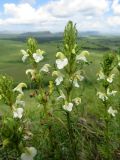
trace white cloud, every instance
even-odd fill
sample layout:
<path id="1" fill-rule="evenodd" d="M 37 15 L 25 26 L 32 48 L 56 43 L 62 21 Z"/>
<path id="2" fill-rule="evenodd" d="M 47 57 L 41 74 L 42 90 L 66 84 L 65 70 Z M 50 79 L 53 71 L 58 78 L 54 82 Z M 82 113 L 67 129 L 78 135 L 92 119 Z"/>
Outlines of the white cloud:
<path id="1" fill-rule="evenodd" d="M 116 14 L 120 14 L 120 5 L 119 0 L 113 0 L 112 7 L 111 7 L 115 15 Z"/>
<path id="2" fill-rule="evenodd" d="M 24 4 L 17 4 L 19 5 L 11 4 L 5 4 L 4 7 L 4 11 L 5 15 L 9 18 L 7 18 L 4 20 L 4 24 L 38 24 L 36 23 L 47 21 L 49 18 L 49 20 L 53 20 L 55 19 L 50 13 L 46 11 L 46 12 L 41 8 L 37 9 L 33 8 L 30 4 L 26 3 Z"/>
<path id="3" fill-rule="evenodd" d="M 70 17 L 72 14 L 72 16 L 79 12 L 83 15 L 98 15 L 103 14 L 107 11 L 109 7 L 108 5 L 108 1 L 106 0 L 73 0 L 75 1 L 71 0 L 60 0 L 56 1 L 52 1 L 48 4 L 45 7 L 44 5 L 44 9 L 51 12 L 54 16 L 59 17 Z"/>
<path id="4" fill-rule="evenodd" d="M 113 16 L 109 17 L 107 21 L 110 26 L 115 26 L 116 27 L 120 26 L 120 16 Z"/>
<path id="5" fill-rule="evenodd" d="M 37 8 L 33 7 L 31 3 L 35 3 L 35 0 L 21 0 L 19 4 L 10 3 L 4 4 L 4 18 L 1 17 L 0 22 L 0 24 L 5 26 L 14 25 L 28 25 L 32 27 L 34 27 L 34 29 L 45 30 L 59 31 L 63 29 L 68 20 L 72 20 L 76 23 L 77 23 L 81 30 L 88 29 L 88 30 L 97 29 L 103 29 L 102 25 L 103 26 L 105 26 L 105 22 L 101 19 L 104 17 L 105 13 L 109 11 L 109 0 L 58 0 L 52 0 L 48 2 L 49 3 L 37 7 Z"/>

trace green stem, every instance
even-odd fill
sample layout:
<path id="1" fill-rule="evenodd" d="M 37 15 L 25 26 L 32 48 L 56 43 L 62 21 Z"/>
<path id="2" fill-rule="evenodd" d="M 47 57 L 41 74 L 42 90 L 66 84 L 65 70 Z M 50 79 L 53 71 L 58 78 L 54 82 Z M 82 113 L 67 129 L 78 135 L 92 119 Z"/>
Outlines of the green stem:
<path id="1" fill-rule="evenodd" d="M 74 137 L 72 128 L 70 118 L 70 113 L 67 112 L 67 124 L 69 136 L 71 145 L 71 151 L 73 155 L 74 160 L 77 160 L 76 147 L 76 145 L 74 141 Z"/>
<path id="2" fill-rule="evenodd" d="M 105 139 L 107 146 L 106 144 L 107 148 L 106 146 L 107 154 L 108 157 L 106 157 L 110 160 L 111 160 L 111 156 L 109 155 L 111 155 L 109 147 L 110 146 L 109 135 L 109 119 L 108 112 L 105 117 Z M 105 109 L 105 114 L 107 109 L 108 111 L 108 106 L 106 100 L 104 103 Z M 107 95 L 107 88 L 109 87 L 105 88 L 105 92 Z"/>

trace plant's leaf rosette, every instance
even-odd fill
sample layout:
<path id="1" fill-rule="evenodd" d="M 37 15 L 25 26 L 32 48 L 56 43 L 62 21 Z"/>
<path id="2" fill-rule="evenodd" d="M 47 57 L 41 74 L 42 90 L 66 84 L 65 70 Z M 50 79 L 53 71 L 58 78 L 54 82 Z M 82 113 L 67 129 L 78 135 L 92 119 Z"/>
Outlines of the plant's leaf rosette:
<path id="1" fill-rule="evenodd" d="M 53 71 L 52 76 L 56 77 L 55 82 L 55 83 L 57 86 L 61 84 L 63 81 L 63 79 L 64 75 L 59 71 Z"/>
<path id="2" fill-rule="evenodd" d="M 26 147 L 25 150 L 25 152 L 21 154 L 21 160 L 33 160 L 36 155 L 37 155 L 37 151 L 36 148 L 32 147 Z"/>
<path id="3" fill-rule="evenodd" d="M 114 117 L 115 117 L 118 112 L 118 111 L 113 109 L 111 105 L 108 110 L 108 113 Z"/>
<path id="4" fill-rule="evenodd" d="M 65 55 L 61 52 L 57 52 L 56 56 L 57 60 L 56 58 L 56 64 L 58 69 L 62 69 L 68 64 L 68 60 L 66 56 L 65 58 Z"/>

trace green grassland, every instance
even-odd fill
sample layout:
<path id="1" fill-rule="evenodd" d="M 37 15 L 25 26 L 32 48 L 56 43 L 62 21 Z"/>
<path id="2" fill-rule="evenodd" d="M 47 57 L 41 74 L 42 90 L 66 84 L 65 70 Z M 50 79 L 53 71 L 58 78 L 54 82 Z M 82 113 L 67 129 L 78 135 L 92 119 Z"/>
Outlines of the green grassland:
<path id="1" fill-rule="evenodd" d="M 13 38 L 12 39 L 8 38 L 10 39 L 0 39 L 0 73 L 4 73 L 8 74 L 14 78 L 18 82 L 26 80 L 25 69 L 29 68 L 29 66 L 21 61 L 22 56 L 20 52 L 21 49 L 25 49 L 27 47 L 25 41 L 25 39 L 17 39 L 17 40 Z M 100 62 L 103 54 L 107 52 L 114 52 L 118 47 L 119 49 L 120 41 L 120 37 L 105 37 L 102 36 L 98 37 L 92 37 L 80 38 L 78 41 L 79 45 L 81 48 L 81 50 L 87 50 L 89 51 L 91 55 L 90 58 L 93 64 L 94 65 L 91 64 L 91 69 L 92 71 L 94 66 L 95 72 L 93 73 L 96 73 L 97 69 L 96 65 L 97 63 L 97 67 Z M 45 62 L 52 64 L 53 66 L 53 62 L 55 58 L 55 55 L 57 51 L 59 46 L 61 46 L 61 40 L 52 39 L 52 40 L 48 42 L 46 38 L 43 43 L 42 39 L 39 39 L 38 37 L 39 47 L 44 50 L 45 50 L 46 53 L 44 61 L 40 64 L 47 63 Z M 93 74 L 91 77 L 95 78 L 94 77 Z"/>

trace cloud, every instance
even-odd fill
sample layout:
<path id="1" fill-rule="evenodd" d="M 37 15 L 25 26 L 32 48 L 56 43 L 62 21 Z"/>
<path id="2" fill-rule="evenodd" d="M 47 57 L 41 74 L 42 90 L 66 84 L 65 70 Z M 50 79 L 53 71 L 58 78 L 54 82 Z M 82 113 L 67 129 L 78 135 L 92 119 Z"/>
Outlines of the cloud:
<path id="1" fill-rule="evenodd" d="M 51 14 L 57 17 L 69 17 L 74 15 L 79 12 L 80 13 L 83 15 L 98 15 L 103 14 L 107 11 L 109 7 L 108 5 L 108 1 L 106 0 L 99 0 L 101 1 L 95 0 L 73 0 L 75 1 L 71 0 L 59 0 L 57 1 L 52 1 L 48 4 L 45 7 L 44 5 L 44 9 L 51 12 Z"/>
<path id="2" fill-rule="evenodd" d="M 38 24 L 36 23 L 47 21 L 48 19 L 50 20 L 54 20 L 54 19 L 49 12 L 45 12 L 42 8 L 37 9 L 33 8 L 30 4 L 26 3 L 22 4 L 17 4 L 19 5 L 13 4 L 5 4 L 4 7 L 4 12 L 7 17 L 4 21 L 4 24 Z"/>
<path id="3" fill-rule="evenodd" d="M 38 29 L 47 30 L 58 31 L 63 29 L 65 24 L 68 20 L 72 20 L 77 23 L 80 28 L 84 30 L 85 29 L 89 29 L 87 30 L 94 29 L 103 29 L 102 25 L 103 26 L 105 26 L 105 21 L 104 23 L 105 18 L 103 18 L 106 13 L 110 10 L 110 7 L 109 0 L 58 0 L 52 0 L 50 1 L 46 4 L 39 6 L 39 5 L 36 7 L 31 5 L 36 2 L 34 1 L 36 0 L 21 0 L 22 3 L 17 4 L 13 3 L 8 3 L 4 4 L 4 10 L 3 15 L 4 18 L 1 17 L 0 22 L 0 24 L 5 26 L 14 25 L 19 25 L 24 26 L 31 25 L 31 28 Z"/>
<path id="4" fill-rule="evenodd" d="M 120 26 L 120 16 L 113 16 L 109 17 L 107 21 L 110 26 L 112 26 L 116 27 Z"/>
<path id="5" fill-rule="evenodd" d="M 115 15 L 116 13 L 116 15 L 120 14 L 120 5 L 119 0 L 113 0 L 112 7 L 111 7 Z"/>

